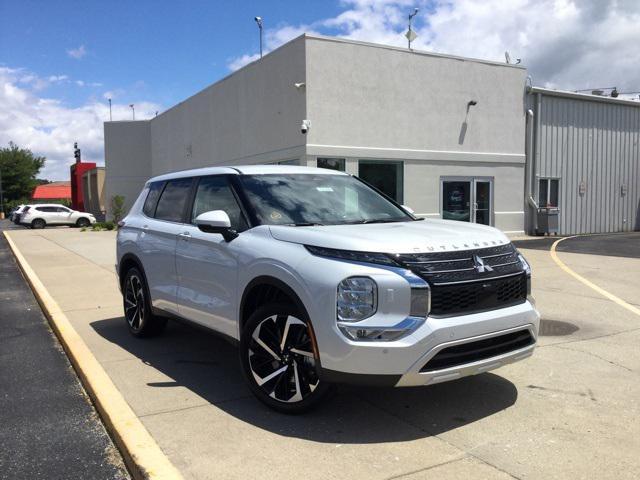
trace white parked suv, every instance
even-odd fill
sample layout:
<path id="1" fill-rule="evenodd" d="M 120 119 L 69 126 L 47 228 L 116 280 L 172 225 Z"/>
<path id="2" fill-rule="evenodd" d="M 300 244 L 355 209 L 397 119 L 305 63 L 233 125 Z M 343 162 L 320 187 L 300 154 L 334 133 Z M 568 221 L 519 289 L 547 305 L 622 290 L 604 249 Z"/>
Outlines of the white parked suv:
<path id="1" fill-rule="evenodd" d="M 149 180 L 117 233 L 117 264 L 127 324 L 132 334 L 140 337 L 161 333 L 169 317 L 178 317 L 208 327 L 238 342 L 242 369 L 252 391 L 263 403 L 283 412 L 300 412 L 316 404 L 332 383 L 352 383 L 400 387 L 432 384 L 484 372 L 532 355 L 538 336 L 539 316 L 530 297 L 531 272 L 528 264 L 502 232 L 490 227 L 460 222 L 420 219 L 356 177 L 330 170 L 303 167 L 251 166 L 206 168 L 163 175 Z"/>
<path id="2" fill-rule="evenodd" d="M 86 227 L 96 222 L 95 216 L 89 213 L 76 211 L 62 205 L 56 204 L 34 204 L 25 206 L 20 214 L 19 222 L 34 229 L 39 229 L 55 225 L 65 225 L 81 227 Z"/>

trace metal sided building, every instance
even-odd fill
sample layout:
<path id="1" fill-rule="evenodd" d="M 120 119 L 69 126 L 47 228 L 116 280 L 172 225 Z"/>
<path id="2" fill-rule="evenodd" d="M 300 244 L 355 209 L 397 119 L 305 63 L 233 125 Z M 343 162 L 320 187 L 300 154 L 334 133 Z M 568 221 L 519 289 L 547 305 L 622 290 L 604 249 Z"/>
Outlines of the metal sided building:
<path id="1" fill-rule="evenodd" d="M 556 207 L 559 234 L 610 232 L 640 229 L 639 176 L 640 102 L 528 87 L 525 67 L 320 36 L 302 35 L 224 78 L 150 120 L 105 123 L 105 202 L 108 210 L 114 195 L 124 195 L 126 208 L 132 204 L 147 178 L 168 172 L 205 166 L 268 163 L 284 163 L 339 169 L 359 176 L 421 216 L 483 223 L 513 234 L 543 232 L 539 208 Z M 303 123 L 309 127 L 305 135 L 300 131 Z"/>
<path id="2" fill-rule="evenodd" d="M 485 223 L 515 233 L 524 231 L 523 187 L 525 182 L 525 70 L 523 66 L 443 55 L 320 36 L 302 35 L 148 121 L 105 123 L 106 205 L 115 194 L 123 195 L 130 206 L 147 178 L 166 172 L 204 166 L 264 163 L 289 163 L 339 169 L 357 175 L 423 216 Z M 310 126 L 306 134 L 300 133 L 303 120 Z"/>
<path id="3" fill-rule="evenodd" d="M 527 194 L 534 198 L 528 199 L 527 218 L 528 232 L 533 233 L 538 228 L 535 207 L 557 207 L 559 211 L 558 233 L 566 235 L 640 230 L 640 102 L 600 96 L 535 88 L 530 88 L 527 100 L 529 110 L 527 136 L 528 171 Z"/>

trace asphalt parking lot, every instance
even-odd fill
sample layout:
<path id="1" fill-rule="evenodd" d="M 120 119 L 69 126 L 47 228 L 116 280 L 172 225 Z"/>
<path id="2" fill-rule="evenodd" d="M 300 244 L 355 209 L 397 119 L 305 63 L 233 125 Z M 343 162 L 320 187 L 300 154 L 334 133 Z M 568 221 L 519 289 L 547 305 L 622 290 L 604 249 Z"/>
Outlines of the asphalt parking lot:
<path id="1" fill-rule="evenodd" d="M 563 240 L 557 247 L 559 257 L 568 268 L 614 295 L 623 303 L 615 303 L 565 272 L 549 255 L 550 239 L 526 240 L 518 245 L 534 268 L 534 294 L 543 319 L 539 347 L 532 358 L 487 374 L 425 388 L 385 389 L 340 387 L 332 398 L 316 412 L 301 416 L 284 416 L 266 409 L 251 396 L 241 377 L 234 348 L 216 336 L 173 322 L 163 337 L 152 340 L 136 340 L 126 332 L 113 264 L 115 260 L 114 232 L 80 232 L 74 229 L 16 230 L 10 236 L 159 446 L 186 478 L 328 478 L 497 478 L 557 479 L 574 478 L 636 478 L 640 467 L 640 316 L 632 310 L 640 306 L 640 233 Z"/>
<path id="2" fill-rule="evenodd" d="M 119 453 L 115 448 L 71 367 L 60 345 L 50 329 L 33 295 L 15 263 L 4 236 L 0 235 L 0 393 L 0 478 L 124 479 L 129 478 Z M 9 223 L 0 220 L 0 231 Z"/>

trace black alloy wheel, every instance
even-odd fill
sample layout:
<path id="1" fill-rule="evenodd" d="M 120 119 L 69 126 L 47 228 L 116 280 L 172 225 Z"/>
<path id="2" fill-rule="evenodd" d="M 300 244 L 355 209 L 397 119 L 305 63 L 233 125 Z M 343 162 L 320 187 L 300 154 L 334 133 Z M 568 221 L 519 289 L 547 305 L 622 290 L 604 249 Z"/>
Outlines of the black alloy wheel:
<path id="1" fill-rule="evenodd" d="M 125 318 L 130 331 L 134 336 L 141 337 L 153 336 L 161 333 L 166 325 L 167 320 L 163 318 L 153 315 L 150 305 L 148 292 L 144 277 L 137 268 L 131 268 L 127 273 L 123 282 L 122 289 Z"/>
<path id="2" fill-rule="evenodd" d="M 315 351 L 312 328 L 310 322 L 294 308 L 288 305 L 267 305 L 256 310 L 245 325 L 240 347 L 243 370 L 253 392 L 260 400 L 272 408 L 285 413 L 300 413 L 308 410 L 315 406 L 328 390 L 328 385 L 319 379 L 319 361 Z"/>
<path id="3" fill-rule="evenodd" d="M 84 217 L 82 217 L 78 219 L 76 223 L 76 226 L 82 228 L 87 227 L 90 225 L 90 221 L 86 218 Z"/>

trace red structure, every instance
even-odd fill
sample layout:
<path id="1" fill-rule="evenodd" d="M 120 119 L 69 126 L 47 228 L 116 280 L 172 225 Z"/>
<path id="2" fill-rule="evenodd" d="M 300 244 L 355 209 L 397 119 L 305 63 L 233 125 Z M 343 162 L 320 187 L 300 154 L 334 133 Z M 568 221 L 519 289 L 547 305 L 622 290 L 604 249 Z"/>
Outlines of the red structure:
<path id="1" fill-rule="evenodd" d="M 96 163 L 91 162 L 83 163 L 81 160 L 81 153 L 75 142 L 74 147 L 74 155 L 76 163 L 70 166 L 71 190 L 71 208 L 80 211 L 85 211 L 83 187 L 82 179 L 83 173 L 96 167 Z"/>
<path id="2" fill-rule="evenodd" d="M 32 193 L 32 200 L 43 201 L 49 201 L 51 202 L 56 201 L 71 200 L 71 182 L 61 181 L 63 182 L 54 182 L 37 186 Z"/>

